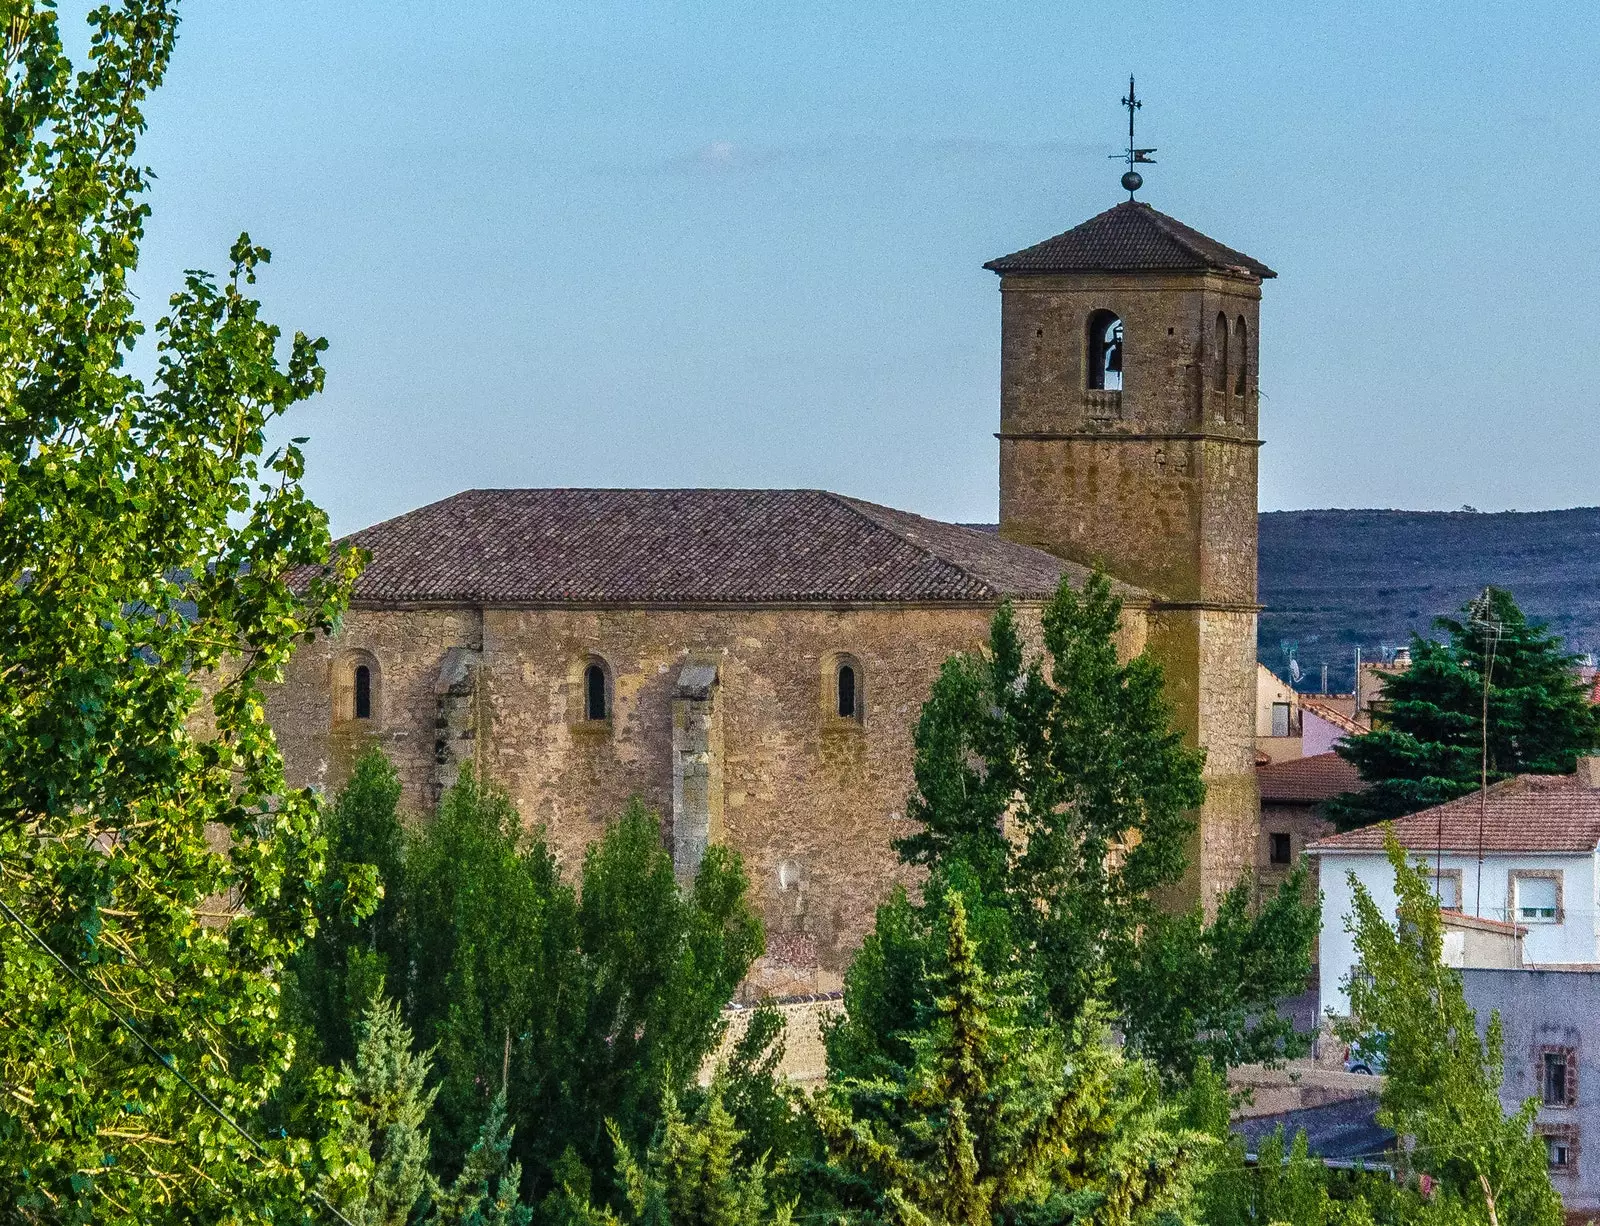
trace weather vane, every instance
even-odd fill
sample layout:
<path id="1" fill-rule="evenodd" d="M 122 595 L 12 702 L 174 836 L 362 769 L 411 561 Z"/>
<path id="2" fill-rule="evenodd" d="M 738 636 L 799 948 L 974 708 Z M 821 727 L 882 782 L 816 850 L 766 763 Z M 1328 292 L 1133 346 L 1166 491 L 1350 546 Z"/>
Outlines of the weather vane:
<path id="1" fill-rule="evenodd" d="M 1142 108 L 1142 101 L 1138 99 L 1135 92 L 1134 77 L 1130 74 L 1128 94 L 1120 102 L 1128 111 L 1128 145 L 1123 154 L 1110 155 L 1115 160 L 1124 160 L 1129 168 L 1121 178 L 1122 187 L 1129 192 L 1130 200 L 1134 199 L 1134 194 L 1143 184 L 1143 177 L 1133 168 L 1137 164 L 1155 164 L 1155 160 L 1149 156 L 1158 150 L 1154 148 L 1138 148 L 1135 144 L 1135 112 Z"/>

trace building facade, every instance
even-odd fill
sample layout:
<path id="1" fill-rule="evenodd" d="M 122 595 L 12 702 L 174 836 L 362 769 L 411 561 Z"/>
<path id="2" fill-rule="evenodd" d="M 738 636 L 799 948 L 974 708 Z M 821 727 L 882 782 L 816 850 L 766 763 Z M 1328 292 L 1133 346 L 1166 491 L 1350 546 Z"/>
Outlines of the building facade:
<path id="1" fill-rule="evenodd" d="M 1591 1148 L 1600 1140 L 1600 1025 L 1600 971 L 1525 969 L 1466 969 L 1462 973 L 1464 995 L 1483 1029 L 1494 1011 L 1501 1017 L 1504 1069 L 1500 1100 L 1508 1113 L 1517 1111 L 1531 1098 L 1539 1103 L 1534 1127 L 1544 1140 L 1551 1179 L 1569 1212 L 1600 1210 L 1600 1153 L 1585 1153 L 1586 1140 Z"/>
<path id="2" fill-rule="evenodd" d="M 338 788 L 364 745 L 381 743 L 400 767 L 408 808 L 423 814 L 468 765 L 503 785 L 569 864 L 636 795 L 657 811 L 682 875 L 691 875 L 708 842 L 726 842 L 742 854 L 768 928 L 767 988 L 831 989 L 889 889 L 906 881 L 890 844 L 905 832 L 915 721 L 945 658 L 983 647 L 994 611 L 1009 599 L 1036 643 L 1038 609 L 1063 578 L 1080 584 L 1095 565 L 1116 579 L 1125 602 L 1122 651 L 1150 650 L 1164 665 L 1179 728 L 1206 751 L 1207 793 L 1183 901 L 1210 900 L 1254 870 L 1259 825 L 1254 765 L 1257 385 L 1260 285 L 1271 269 L 1131 200 L 1041 244 L 993 262 L 1002 293 L 999 531 L 944 524 L 818 490 L 472 490 L 354 534 L 372 556 L 339 634 L 300 650 L 268 706 L 294 782 Z"/>
<path id="3" fill-rule="evenodd" d="M 1391 828 L 1408 855 L 1432 878 L 1442 909 L 1526 929 L 1521 948 L 1525 965 L 1544 968 L 1592 967 L 1600 962 L 1600 927 L 1597 923 L 1597 867 L 1600 863 L 1600 759 L 1580 758 L 1578 774 L 1567 776 L 1520 775 L 1489 787 L 1482 804 L 1475 794 L 1395 820 Z M 1324 900 L 1320 941 L 1320 998 L 1322 1012 L 1348 1014 L 1346 986 L 1357 962 L 1352 936 L 1344 926 L 1353 912 L 1352 878 L 1367 890 L 1382 913 L 1393 915 L 1397 904 L 1392 871 L 1383 849 L 1383 828 L 1371 827 L 1322 838 L 1306 850 L 1317 859 Z"/>

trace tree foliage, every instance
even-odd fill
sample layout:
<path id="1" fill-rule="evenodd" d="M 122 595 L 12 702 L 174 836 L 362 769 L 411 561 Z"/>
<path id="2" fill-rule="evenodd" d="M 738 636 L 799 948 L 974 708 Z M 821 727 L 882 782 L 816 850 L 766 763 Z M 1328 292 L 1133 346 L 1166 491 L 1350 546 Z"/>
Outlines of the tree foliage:
<path id="1" fill-rule="evenodd" d="M 1414 812 L 1470 793 L 1479 785 L 1483 745 L 1483 691 L 1489 641 L 1483 622 L 1472 619 L 1469 605 L 1459 618 L 1440 618 L 1434 624 L 1448 636 L 1443 642 L 1413 636 L 1409 669 L 1385 678 L 1372 732 L 1340 742 L 1336 752 L 1356 766 L 1369 788 L 1337 798 L 1326 807 L 1330 818 L 1347 829 Z M 1540 623 L 1529 623 L 1509 592 L 1489 588 L 1493 618 L 1503 627 L 1494 648 L 1488 703 L 1488 774 L 1491 782 L 1519 773 L 1571 773 L 1577 757 L 1600 746 L 1600 716 L 1577 677 L 1576 661 Z"/>
<path id="2" fill-rule="evenodd" d="M 1070 1031 L 1086 1001 L 1105 995 L 1126 1020 L 1129 1037 L 1173 1078 L 1189 1077 L 1199 1061 L 1276 1058 L 1302 1042 L 1273 1012 L 1274 1000 L 1304 989 L 1316 916 L 1293 882 L 1256 918 L 1243 888 L 1225 900 L 1216 923 L 1163 917 L 1159 898 L 1185 873 L 1195 808 L 1203 801 L 1202 756 L 1173 731 L 1159 666 L 1145 654 L 1123 663 L 1116 652 L 1121 605 L 1104 576 L 1095 575 L 1080 592 L 1064 582 L 1042 614 L 1043 658 L 1028 658 L 1010 606 L 995 616 L 987 654 L 957 656 L 946 663 L 921 714 L 915 737 L 914 790 L 907 809 L 921 828 L 896 844 L 902 858 L 931 872 L 934 893 L 953 888 L 962 893 L 985 949 L 1021 949 L 1063 1031 Z M 862 1059 L 895 1058 L 892 1035 L 905 1029 L 916 1008 L 917 968 L 939 942 L 929 909 L 898 896 L 887 903 L 847 979 L 848 1024 L 830 1036 L 830 1059 L 843 1071 L 863 1071 Z"/>
<path id="3" fill-rule="evenodd" d="M 178 1081 L 181 1073 L 236 1116 L 249 1117 L 283 1075 L 290 1047 L 279 1022 L 279 970 L 307 933 L 323 855 L 317 798 L 287 787 L 260 696 L 299 638 L 336 625 L 358 560 L 332 556 L 325 516 L 304 497 L 298 444 L 267 453 L 267 429 L 322 387 L 321 340 L 282 336 L 250 293 L 269 252 L 241 235 L 222 279 L 191 271 L 155 326 L 148 382 L 131 372 L 144 330 L 127 284 L 144 233 L 148 173 L 135 160 L 146 100 L 165 75 L 177 31 L 174 5 L 163 0 L 125 0 L 93 9 L 87 63 L 67 60 L 52 5 L 31 0 L 0 1 L 0 516 L 0 900 L 113 1003 L 164 1056 L 159 1065 L 10 918 L 0 923 L 0 1154 L 10 1215 L 25 1220 L 247 1220 L 300 1212 L 316 1157 L 301 1141 L 272 1142 L 264 1161 Z"/>
<path id="4" fill-rule="evenodd" d="M 385 902 L 373 918 L 354 924 L 327 922 L 320 941 L 297 962 L 297 989 L 306 999 L 300 1014 L 315 1033 L 308 1049 L 335 1050 L 356 988 L 385 965 L 407 1022 L 430 1049 L 439 1087 L 431 1115 L 434 1173 L 444 1179 L 468 1160 L 496 1094 L 502 1094 L 530 1203 L 572 1181 L 603 1204 L 615 1202 L 613 1125 L 630 1147 L 647 1146 L 661 1117 L 663 1093 L 684 1095 L 721 1037 L 721 1012 L 762 947 L 761 925 L 746 903 L 746 881 L 735 855 L 711 847 L 690 890 L 679 887 L 655 817 L 635 803 L 587 851 L 577 883 L 564 878 L 543 836 L 528 832 L 506 794 L 468 774 L 444 797 L 436 815 L 405 835 L 392 770 L 375 748 L 362 760 L 335 805 L 330 881 L 353 875 L 344 855 L 380 858 Z M 777 1137 L 789 1124 L 786 1108 L 771 1089 L 770 1073 L 754 1066 L 773 1037 L 766 1028 L 736 1066 L 737 1106 Z M 336 891 L 324 891 L 328 912 L 335 912 Z"/>
<path id="5" fill-rule="evenodd" d="M 1205 1138 L 1176 1127 L 1152 1071 L 1112 1049 L 1094 1007 L 1083 1010 L 1070 1047 L 1055 1027 L 1033 1020 L 1039 1009 L 1016 972 L 994 977 L 982 966 L 961 896 L 951 892 L 942 911 L 944 944 L 939 960 L 925 968 L 931 1002 L 915 1031 L 901 1036 L 911 1061 L 902 1067 L 887 1063 L 877 1077 L 835 1077 L 809 1105 L 842 1198 L 902 1226 L 989 1226 L 995 1220 L 1120 1226 L 1184 1200 Z"/>
<path id="6" fill-rule="evenodd" d="M 414 1051 L 411 1031 L 404 1023 L 397 1005 L 379 995 L 365 1007 L 358 1026 L 358 1044 L 353 1066 L 345 1066 L 345 1095 L 354 1102 L 346 1127 L 348 1139 L 372 1157 L 371 1177 L 345 1193 L 339 1209 L 359 1226 L 409 1226 L 414 1209 L 427 1202 L 435 1187 L 427 1169 L 432 1145 L 424 1123 L 437 1091 L 428 1087 L 430 1056 Z"/>
<path id="7" fill-rule="evenodd" d="M 1391 834 L 1386 841 L 1400 905 L 1393 923 L 1353 875 L 1354 910 L 1347 924 L 1354 937 L 1360 971 L 1348 984 L 1352 1018 L 1344 1027 L 1345 1037 L 1381 1036 L 1387 1063 L 1380 1119 L 1413 1143 L 1400 1157 L 1439 1182 L 1436 1210 L 1453 1222 L 1556 1226 L 1563 1221 L 1561 1201 L 1549 1182 L 1544 1144 L 1531 1130 L 1538 1100 L 1530 1100 L 1508 1117 L 1499 1098 L 1503 1071 L 1499 1014 L 1492 1015 L 1481 1035 L 1474 1012 L 1465 1002 L 1459 972 L 1441 964 L 1443 933 L 1438 904 L 1423 869 L 1408 865 L 1403 850 Z"/>

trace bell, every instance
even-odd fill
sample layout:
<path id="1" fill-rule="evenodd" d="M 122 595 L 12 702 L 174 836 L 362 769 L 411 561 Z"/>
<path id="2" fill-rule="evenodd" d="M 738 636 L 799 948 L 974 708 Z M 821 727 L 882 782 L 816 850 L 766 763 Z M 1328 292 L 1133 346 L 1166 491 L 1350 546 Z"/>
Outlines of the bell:
<path id="1" fill-rule="evenodd" d="M 1122 342 L 1119 335 L 1109 343 L 1106 350 L 1106 359 L 1105 368 L 1107 372 L 1120 374 L 1123 368 L 1122 361 Z"/>

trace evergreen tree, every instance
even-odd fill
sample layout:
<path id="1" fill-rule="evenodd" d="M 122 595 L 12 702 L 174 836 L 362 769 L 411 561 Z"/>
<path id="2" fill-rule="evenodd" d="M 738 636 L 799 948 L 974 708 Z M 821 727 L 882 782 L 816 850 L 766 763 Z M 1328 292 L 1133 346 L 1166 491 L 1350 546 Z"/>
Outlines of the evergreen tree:
<path id="1" fill-rule="evenodd" d="M 1472 618 L 1470 604 L 1459 619 L 1441 618 L 1434 624 L 1449 637 L 1441 642 L 1412 636 L 1410 668 L 1385 680 L 1371 733 L 1341 741 L 1336 752 L 1356 766 L 1369 788 L 1337 798 L 1327 806 L 1328 816 L 1346 830 L 1414 812 L 1470 793 L 1479 786 L 1483 745 L 1483 697 L 1487 650 L 1492 640 L 1483 620 Z M 1487 750 L 1490 782 L 1520 773 L 1571 773 L 1577 757 L 1600 746 L 1600 716 L 1577 677 L 1576 659 L 1563 651 L 1560 639 L 1526 619 L 1509 592 L 1490 588 L 1491 621 L 1501 624 L 1490 671 Z"/>
<path id="2" fill-rule="evenodd" d="M 434 1209 L 427 1220 L 427 1226 L 528 1226 L 532 1218 L 532 1209 L 518 1200 L 522 1176 L 521 1165 L 509 1157 L 515 1129 L 507 1121 L 505 1094 L 503 1090 L 493 1098 L 487 1115 L 458 1175 L 449 1187 L 437 1190 Z"/>
<path id="3" fill-rule="evenodd" d="M 403 1023 L 398 1005 L 382 996 L 381 991 L 367 1005 L 358 1028 L 358 1044 L 353 1067 L 346 1065 L 342 1089 L 354 1105 L 349 1117 L 347 1139 L 372 1155 L 371 1180 L 344 1199 L 341 1210 L 359 1226 L 407 1226 L 420 1202 L 425 1204 L 435 1187 L 428 1173 L 430 1142 L 424 1123 L 437 1091 L 427 1087 L 431 1057 L 414 1052 L 411 1030 Z"/>
<path id="4" fill-rule="evenodd" d="M 808 1106 L 822 1136 L 840 1198 L 904 1226 L 990 1226 L 995 1220 L 1120 1226 L 1184 1201 L 1205 1138 L 1177 1128 L 1149 1068 L 1125 1060 L 1110 1044 L 1093 1005 L 1082 1010 L 1070 1050 L 1054 1027 L 1029 1020 L 1040 1008 L 1019 990 L 1026 980 L 1013 972 L 995 978 L 983 968 L 961 896 L 952 892 L 943 900 L 943 955 L 926 969 L 931 1005 L 916 1032 L 902 1036 L 912 1062 L 872 1078 L 836 1077 Z"/>
<path id="5" fill-rule="evenodd" d="M 617 1154 L 617 1178 L 626 1195 L 626 1221 L 643 1226 L 789 1226 L 793 1205 L 771 1199 L 765 1154 L 750 1160 L 741 1156 L 743 1136 L 724 1104 L 722 1083 L 715 1083 L 693 1116 L 686 1117 L 670 1089 L 665 1093 L 661 1123 L 642 1161 L 635 1157 L 618 1128 L 610 1127 Z"/>
<path id="6" fill-rule="evenodd" d="M 1441 964 L 1442 930 L 1438 904 L 1423 869 L 1407 865 L 1404 851 L 1391 835 L 1386 841 L 1400 903 L 1394 924 L 1352 875 L 1355 903 L 1348 925 L 1355 938 L 1360 970 L 1348 984 L 1352 1019 L 1342 1028 L 1346 1038 L 1381 1036 L 1387 1061 L 1380 1120 L 1414 1143 L 1398 1156 L 1439 1183 L 1431 1210 L 1450 1222 L 1535 1226 L 1559 1226 L 1564 1218 L 1560 1199 L 1549 1182 L 1544 1144 L 1531 1130 L 1539 1103 L 1533 1098 L 1511 1117 L 1504 1115 L 1499 1095 L 1503 1072 L 1499 1015 L 1493 1014 L 1481 1036 L 1474 1013 L 1465 1002 L 1459 972 Z"/>
<path id="7" fill-rule="evenodd" d="M 1301 902 L 1299 880 L 1289 883 L 1258 918 L 1249 914 L 1247 890 L 1229 897 L 1215 926 L 1203 925 L 1198 911 L 1180 922 L 1163 919 L 1158 899 L 1185 874 L 1194 810 L 1204 798 L 1200 756 L 1173 731 L 1159 666 L 1146 655 L 1120 662 L 1116 646 L 1122 605 L 1103 576 L 1095 575 L 1080 593 L 1064 582 L 1042 615 L 1046 660 L 1028 659 L 1010 606 L 995 616 L 987 655 L 957 656 L 946 663 L 921 714 L 915 736 L 914 790 L 907 809 L 920 828 L 896 845 L 903 860 L 928 869 L 939 888 L 960 890 L 986 950 L 1021 948 L 1062 1030 L 1069 1031 L 1086 1001 L 1103 994 L 1125 1016 L 1129 1037 L 1173 1078 L 1188 1077 L 1201 1060 L 1256 1060 L 1291 1054 L 1305 1043 L 1274 1012 L 1273 1001 L 1304 988 L 1317 912 Z M 916 1011 L 917 967 L 939 943 L 928 909 L 896 897 L 887 904 L 847 979 L 848 1021 L 829 1036 L 830 1061 L 841 1071 L 868 1072 L 874 1059 L 899 1060 L 892 1038 Z"/>
<path id="8" fill-rule="evenodd" d="M 287 411 L 321 391 L 325 342 L 271 324 L 252 293 L 270 253 L 242 234 L 227 253 L 223 277 L 191 270 L 156 319 L 142 318 L 130 284 L 150 214 L 149 173 L 137 160 L 147 104 L 172 61 L 179 20 L 172 0 L 118 0 L 70 8 L 88 19 L 67 41 L 85 50 L 73 64 L 49 0 L 0 0 L 0 748 L 0 1132 L 0 1218 L 129 1224 L 176 1220 L 246 1222 L 300 1215 L 322 1164 L 344 1167 L 333 1141 L 314 1151 L 301 1138 L 267 1138 L 265 1157 L 201 1103 L 181 1077 L 249 1121 L 289 1066 L 291 1037 L 280 1021 L 281 969 L 307 935 L 324 856 L 318 799 L 288 785 L 262 700 L 298 641 L 336 625 L 360 562 L 354 551 L 335 556 L 325 515 L 305 498 L 301 438 L 268 448 Z M 159 1061 L 111 1016 L 107 1000 L 160 1055 Z"/>

